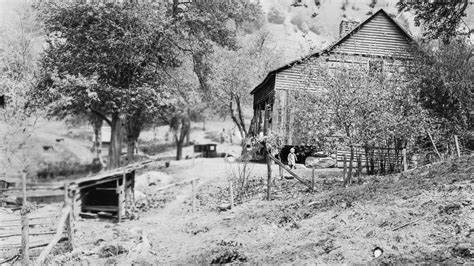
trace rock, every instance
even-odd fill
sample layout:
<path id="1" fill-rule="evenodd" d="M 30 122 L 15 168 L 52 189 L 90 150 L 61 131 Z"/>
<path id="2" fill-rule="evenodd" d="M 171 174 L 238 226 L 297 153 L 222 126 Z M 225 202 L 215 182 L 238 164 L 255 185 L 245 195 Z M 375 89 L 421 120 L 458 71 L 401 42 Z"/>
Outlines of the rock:
<path id="1" fill-rule="evenodd" d="M 322 158 L 329 157 L 327 154 L 321 151 L 317 152 L 312 153 L 311 157 Z"/>
<path id="2" fill-rule="evenodd" d="M 309 156 L 311 157 L 307 157 L 305 161 L 305 166 L 309 168 L 313 167 L 314 166 L 316 168 L 330 168 L 335 166 L 336 164 L 336 160 L 329 157 L 320 157 L 322 158 L 315 157 Z"/>
<path id="3" fill-rule="evenodd" d="M 122 245 L 118 244 L 109 244 L 107 245 L 101 246 L 99 252 L 98 251 L 99 258 L 105 258 L 119 255 L 127 252 L 127 251 Z"/>
<path id="4" fill-rule="evenodd" d="M 226 211 L 230 209 L 231 209 L 231 205 L 227 203 L 225 203 L 218 206 L 218 208 L 219 211 Z"/>
<path id="5" fill-rule="evenodd" d="M 140 190 L 143 190 L 149 186 L 154 185 L 161 185 L 159 186 L 165 185 L 171 183 L 172 179 L 172 177 L 164 173 L 156 171 L 151 171 L 137 177 L 136 178 L 136 182 L 135 187 Z"/>

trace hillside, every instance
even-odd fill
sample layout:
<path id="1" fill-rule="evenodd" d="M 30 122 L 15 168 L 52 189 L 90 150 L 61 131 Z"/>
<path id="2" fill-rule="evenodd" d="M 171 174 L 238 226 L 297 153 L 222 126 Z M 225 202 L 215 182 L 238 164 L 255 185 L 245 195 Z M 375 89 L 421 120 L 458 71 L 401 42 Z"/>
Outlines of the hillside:
<path id="1" fill-rule="evenodd" d="M 389 13 L 394 15 L 396 20 L 416 38 L 420 35 L 420 28 L 415 26 L 413 20 L 413 14 L 407 13 L 398 14 L 396 7 L 397 1 L 381 0 L 302 0 L 300 6 L 291 5 L 299 1 L 289 0 L 260 0 L 266 19 L 265 28 L 270 31 L 279 47 L 284 53 L 282 56 L 285 61 L 291 61 L 307 54 L 312 50 L 318 50 L 324 48 L 339 37 L 339 25 L 342 20 L 352 20 L 361 22 L 381 8 Z M 470 28 L 474 28 L 474 5 L 468 6 L 467 17 L 463 19 Z"/>

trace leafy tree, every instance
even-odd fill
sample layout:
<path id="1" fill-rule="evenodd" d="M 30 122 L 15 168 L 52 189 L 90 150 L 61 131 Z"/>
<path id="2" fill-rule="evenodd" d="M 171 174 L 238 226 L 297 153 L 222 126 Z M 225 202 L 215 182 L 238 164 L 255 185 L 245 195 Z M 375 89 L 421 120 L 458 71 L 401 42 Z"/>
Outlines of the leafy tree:
<path id="1" fill-rule="evenodd" d="M 174 121 L 181 121 L 181 125 L 186 125 L 190 123 L 190 115 L 197 112 L 202 114 L 205 108 L 211 106 L 214 100 L 211 96 L 212 86 L 211 82 L 212 72 L 212 61 L 210 57 L 218 47 L 234 50 L 238 49 L 237 42 L 237 33 L 241 30 L 248 29 L 252 22 L 258 23 L 261 13 L 260 6 L 247 0 L 214 2 L 204 1 L 195 1 L 182 8 L 178 8 L 178 0 L 173 0 L 173 8 L 169 11 L 172 15 L 174 28 L 180 38 L 173 43 L 182 52 L 181 58 L 191 63 L 192 72 L 197 79 L 198 88 L 196 89 L 193 83 L 173 82 L 176 87 L 172 89 L 180 99 L 177 108 L 170 108 L 175 111 L 169 115 L 167 120 L 172 131 L 177 134 L 175 138 L 177 147 L 177 159 L 180 159 L 181 149 L 186 138 L 182 138 L 182 130 L 187 131 L 184 135 L 189 136 L 190 127 L 184 126 L 176 127 Z M 187 68 L 185 76 L 189 76 L 189 68 Z M 183 93 L 183 86 L 188 91 Z"/>
<path id="2" fill-rule="evenodd" d="M 318 146 L 322 149 L 333 149 L 338 146 L 349 146 L 351 151 L 350 161 L 354 161 L 354 145 L 369 146 L 393 146 L 401 148 L 414 141 L 420 134 L 424 134 L 428 121 L 426 114 L 417 101 L 417 92 L 409 89 L 404 81 L 400 79 L 404 75 L 394 68 L 392 75 L 387 72 L 372 72 L 368 71 L 365 63 L 352 62 L 345 57 L 337 58 L 338 64 L 329 66 L 330 63 L 324 62 L 324 58 L 310 59 L 303 73 L 307 88 L 316 88 L 320 85 L 320 90 L 312 93 L 305 92 L 296 94 L 293 107 L 297 114 L 294 124 L 295 132 L 299 132 L 301 142 Z M 349 164 L 349 174 L 345 180 L 346 185 L 351 182 L 352 164 Z"/>
<path id="3" fill-rule="evenodd" d="M 415 60 L 411 62 L 407 73 L 410 87 L 419 91 L 419 101 L 430 113 L 437 121 L 437 140 L 445 144 L 452 143 L 453 135 L 463 136 L 468 138 L 469 132 L 473 130 L 472 120 L 473 94 L 474 74 L 473 76 L 474 62 L 471 56 L 472 52 L 472 48 L 463 38 L 458 38 L 447 44 L 441 42 L 436 45 L 436 43 L 426 44 L 422 46 L 420 52 L 415 53 Z"/>
<path id="4" fill-rule="evenodd" d="M 423 37 L 428 40 L 439 39 L 446 43 L 460 35 L 468 35 L 474 33 L 474 29 L 470 29 L 463 19 L 466 15 L 466 11 L 469 5 L 470 0 L 463 0 L 461 1 L 401 1 L 397 2 L 398 12 L 409 11 L 414 12 L 415 16 L 414 18 L 416 27 L 417 26 L 423 25 L 424 29 L 423 33 Z"/>
<path id="5" fill-rule="evenodd" d="M 144 110 L 155 110 L 161 106 L 160 76 L 162 69 L 179 66 L 179 62 L 174 44 L 176 35 L 171 26 L 171 20 L 164 9 L 156 4 L 114 4 L 110 3 L 103 5 L 72 3 L 52 3 L 42 8 L 42 16 L 47 34 L 47 46 L 42 62 L 43 78 L 34 96 L 43 100 L 48 100 L 50 114 L 57 115 L 84 113 L 92 113 L 107 122 L 111 128 L 111 140 L 109 150 L 108 167 L 113 168 L 120 166 L 123 124 L 128 117 L 130 142 L 138 136 L 133 129 L 141 128 L 142 120 L 136 118 L 142 116 Z M 143 95 L 149 100 L 137 98 Z M 129 123 L 139 123 L 134 125 Z"/>
<path id="6" fill-rule="evenodd" d="M 244 117 L 245 109 L 252 106 L 252 100 L 249 94 L 249 90 L 254 87 L 263 79 L 265 74 L 277 65 L 278 59 L 276 48 L 271 46 L 271 38 L 267 32 L 260 31 L 253 35 L 246 36 L 242 36 L 241 47 L 235 51 L 227 49 L 217 49 L 212 56 L 213 65 L 212 78 L 212 95 L 215 95 L 213 105 L 218 110 L 230 114 L 232 120 L 237 127 L 242 137 L 245 138 L 248 132 Z"/>
<path id="7" fill-rule="evenodd" d="M 34 161 L 33 146 L 31 136 L 35 127 L 37 119 L 40 113 L 33 111 L 27 100 L 27 96 L 35 81 L 35 75 L 37 71 L 37 63 L 41 47 L 42 28 L 39 26 L 37 14 L 26 1 L 7 1 L 2 4 L 8 6 L 0 20 L 0 96 L 3 96 L 4 105 L 0 107 L 0 173 L 7 173 L 11 174 L 15 171 L 34 171 L 33 159 Z"/>

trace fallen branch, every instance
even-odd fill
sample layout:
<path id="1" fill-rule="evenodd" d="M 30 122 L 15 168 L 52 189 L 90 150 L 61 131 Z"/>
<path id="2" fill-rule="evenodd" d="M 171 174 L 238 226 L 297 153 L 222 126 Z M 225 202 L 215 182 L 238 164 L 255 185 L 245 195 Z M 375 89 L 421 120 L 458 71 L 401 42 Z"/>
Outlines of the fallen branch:
<path id="1" fill-rule="evenodd" d="M 418 219 L 407 223 L 398 227 L 395 228 L 391 231 L 395 231 L 403 228 L 407 226 L 417 222 L 423 219 L 425 217 L 422 217 Z"/>

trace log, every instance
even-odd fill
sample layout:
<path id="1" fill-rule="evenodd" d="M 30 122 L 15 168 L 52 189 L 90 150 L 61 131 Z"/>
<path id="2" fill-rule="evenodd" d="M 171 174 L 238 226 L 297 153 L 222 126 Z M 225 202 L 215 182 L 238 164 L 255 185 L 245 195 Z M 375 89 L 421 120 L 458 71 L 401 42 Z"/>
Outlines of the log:
<path id="1" fill-rule="evenodd" d="M 66 206 L 66 207 L 62 209 L 62 214 L 60 219 L 57 225 L 56 232 L 52 240 L 41 253 L 40 255 L 35 262 L 35 265 L 43 265 L 47 257 L 53 248 L 61 239 L 61 237 L 63 233 L 64 223 L 65 225 L 66 220 L 70 214 L 71 210 L 71 206 Z"/>

